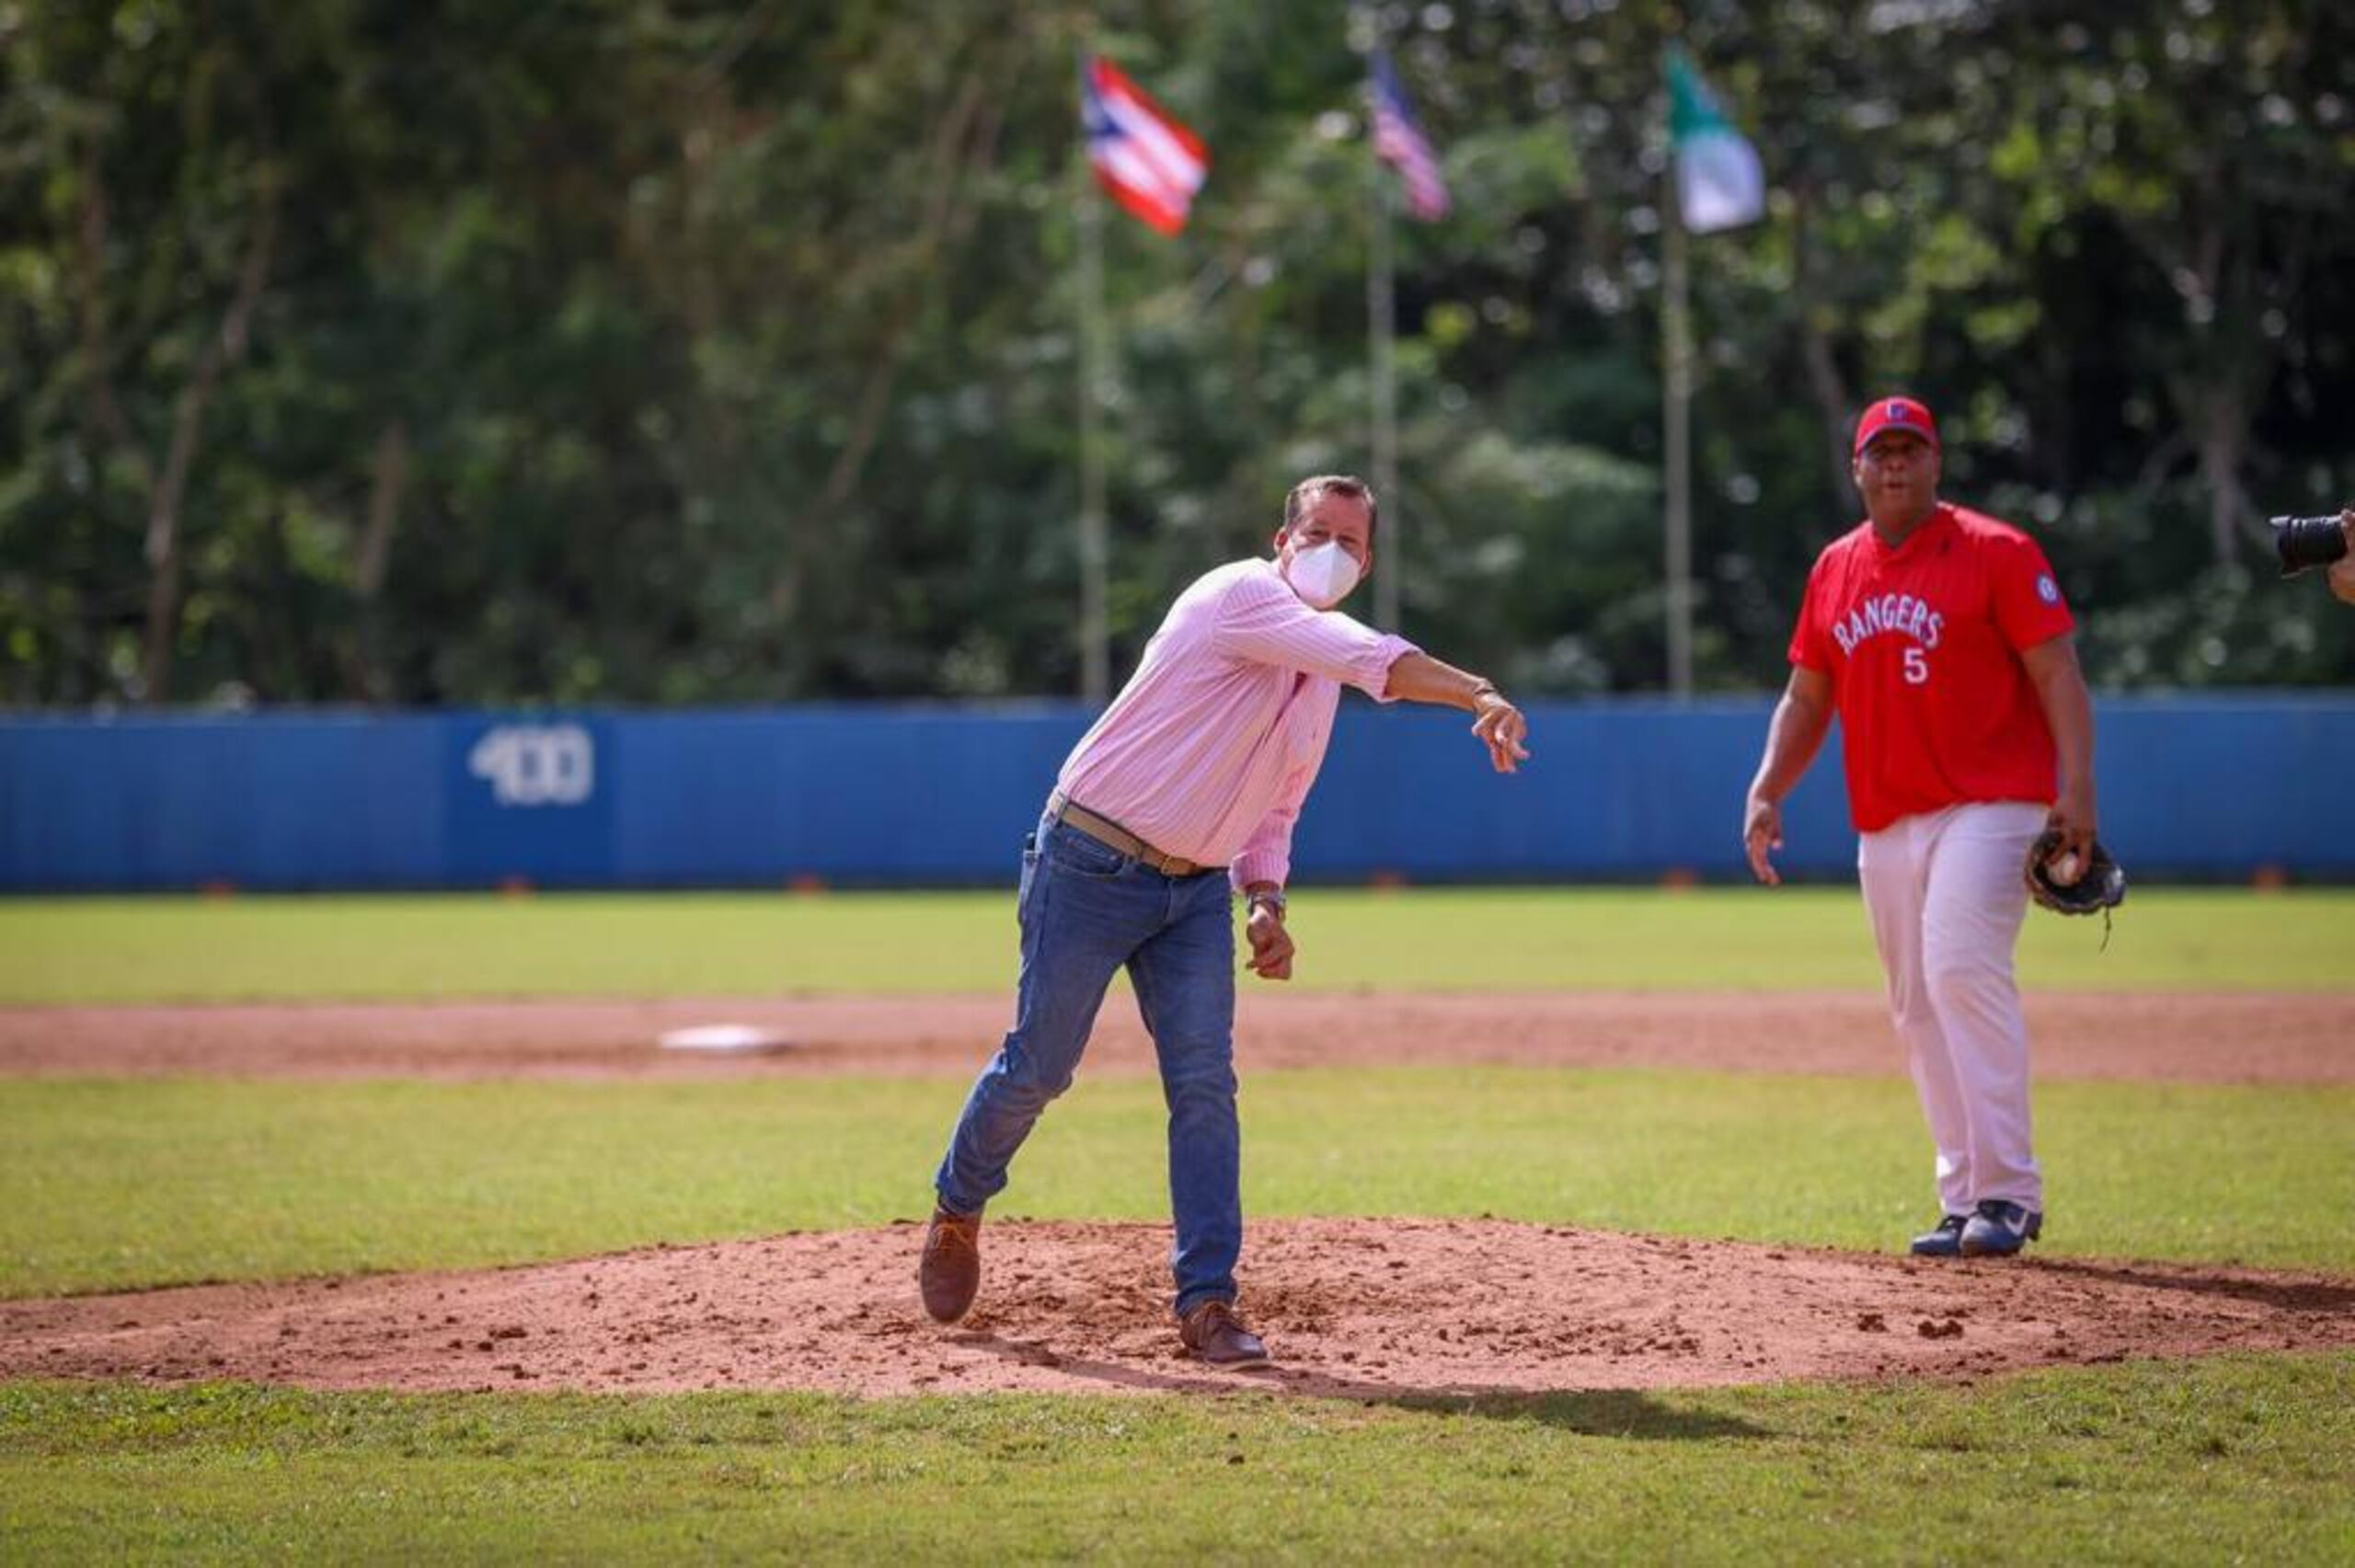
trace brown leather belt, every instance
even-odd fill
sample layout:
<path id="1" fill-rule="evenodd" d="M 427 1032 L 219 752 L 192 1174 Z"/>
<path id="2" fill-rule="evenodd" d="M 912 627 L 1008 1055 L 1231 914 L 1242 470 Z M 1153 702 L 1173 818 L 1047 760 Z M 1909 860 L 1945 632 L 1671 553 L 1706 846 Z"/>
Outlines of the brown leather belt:
<path id="1" fill-rule="evenodd" d="M 1196 876 L 1212 867 L 1163 853 L 1107 818 L 1074 802 L 1059 790 L 1051 795 L 1047 815 L 1160 873 L 1174 877 Z"/>

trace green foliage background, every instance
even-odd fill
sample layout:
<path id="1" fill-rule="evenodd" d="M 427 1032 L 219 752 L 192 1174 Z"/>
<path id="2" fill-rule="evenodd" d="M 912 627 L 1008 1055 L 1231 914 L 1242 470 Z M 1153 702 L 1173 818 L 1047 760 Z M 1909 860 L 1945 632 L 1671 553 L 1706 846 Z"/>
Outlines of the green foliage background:
<path id="1" fill-rule="evenodd" d="M 1364 279 L 1370 210 L 1358 47 L 1383 30 L 1447 165 L 1455 214 L 1399 234 L 1403 493 L 1391 498 L 1407 633 L 1535 694 L 1645 689 L 1662 681 L 1658 370 L 1662 45 L 1681 36 L 1762 150 L 1773 191 L 1767 221 L 1696 245 L 1699 681 L 1717 689 L 1770 684 L 1811 554 L 1853 518 L 1840 437 L 1863 400 L 1903 385 L 1946 417 L 1950 494 L 2037 530 L 2085 615 L 2089 670 L 2107 685 L 2342 681 L 2355 675 L 2355 636 L 2315 584 L 2270 581 L 2263 514 L 2335 509 L 2355 494 L 2346 433 L 2355 368 L 2355 11 L 2320 0 L 2160 0 L 2117 18 L 2024 5 L 1488 0 L 1350 10 L 1218 0 L 853 6 L 581 0 L 520 7 L 447 0 L 23 1 L 0 9 L 0 701 L 655 702 L 1063 693 L 1075 689 L 1075 51 L 1105 49 L 1205 135 L 1215 166 L 1189 231 L 1173 243 L 1116 220 L 1106 266 L 1120 369 L 1110 423 L 1116 665 L 1126 665 L 1184 579 L 1264 543 L 1292 477 L 1367 464 Z"/>

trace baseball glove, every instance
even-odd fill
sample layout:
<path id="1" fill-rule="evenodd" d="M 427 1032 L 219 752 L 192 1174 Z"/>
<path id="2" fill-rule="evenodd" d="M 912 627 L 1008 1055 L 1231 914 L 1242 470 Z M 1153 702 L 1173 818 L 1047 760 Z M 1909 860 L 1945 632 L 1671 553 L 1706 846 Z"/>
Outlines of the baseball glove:
<path id="1" fill-rule="evenodd" d="M 2107 911 L 2122 902 L 2126 892 L 2126 877 L 2121 866 L 2097 840 L 2090 847 L 2090 862 L 2073 883 L 2056 881 L 2047 864 L 2062 845 L 2064 837 L 2056 830 L 2046 830 L 2031 846 L 2023 873 L 2029 895 L 2041 907 L 2064 914 L 2082 915 L 2102 912 L 2107 922 Z"/>

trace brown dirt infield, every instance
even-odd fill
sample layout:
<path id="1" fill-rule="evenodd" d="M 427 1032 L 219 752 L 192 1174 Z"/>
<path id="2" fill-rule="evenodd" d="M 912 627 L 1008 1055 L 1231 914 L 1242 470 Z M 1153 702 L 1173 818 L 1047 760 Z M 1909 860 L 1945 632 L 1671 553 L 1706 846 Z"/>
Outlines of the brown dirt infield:
<path id="1" fill-rule="evenodd" d="M 1312 1219 L 1256 1224 L 1246 1251 L 1246 1305 L 1280 1357 L 1266 1372 L 1221 1374 L 1180 1357 L 1165 1308 L 1166 1227 L 1144 1224 L 996 1223 L 984 1228 L 985 1284 L 973 1318 L 947 1330 L 922 1316 L 912 1278 L 921 1231 L 915 1226 L 649 1251 L 497 1271 L 180 1288 L 131 1295 L 0 1304 L 0 1375 L 178 1380 L 231 1379 L 324 1388 L 596 1390 L 796 1389 L 867 1395 L 934 1391 L 1219 1391 L 1247 1388 L 1376 1400 L 1751 1382 L 1797 1378 L 1962 1378 L 2041 1367 L 2237 1350 L 2310 1350 L 2355 1345 L 2355 1281 L 2229 1269 L 2065 1260 L 1942 1262 L 1484 1221 Z"/>
<path id="2" fill-rule="evenodd" d="M 527 1001 L 408 1005 L 0 1008 L 0 1073 L 195 1073 L 435 1078 L 706 1076 L 830 1073 L 971 1076 L 1010 1021 L 1007 996 L 730 999 L 634 1002 Z M 1881 1000 L 1875 993 L 1246 993 L 1239 1007 L 1238 1056 L 1244 1070 L 1370 1064 L 1489 1062 L 1557 1066 L 1639 1066 L 1890 1076 L 1904 1071 Z M 2220 1082 L 2355 1082 L 2355 993 L 2033 993 L 2027 1001 L 2039 1077 Z M 654 1048 L 662 1031 L 719 1021 L 772 1026 L 795 1044 L 776 1056 L 715 1059 Z M 1153 1055 L 1130 998 L 1109 998 L 1086 1062 L 1089 1074 L 1150 1072 Z"/>
<path id="3" fill-rule="evenodd" d="M 670 1248 L 502 1270 L 214 1286 L 0 1304 L 0 1376 L 252 1380 L 322 1388 L 598 1390 L 803 1389 L 851 1393 L 1271 1390 L 1376 1400 L 1832 1378 L 1966 1377 L 2036 1367 L 2242 1350 L 2355 1346 L 2355 1278 L 2063 1258 L 1964 1264 L 1474 1220 L 1323 1219 L 1255 1223 L 1242 1265 L 1246 1307 L 1280 1356 L 1269 1372 L 1220 1375 L 1179 1357 L 1166 1310 L 1166 1226 L 994 1222 L 985 1230 L 985 1286 L 975 1317 L 954 1330 L 930 1324 L 914 1300 L 914 1227 Z M 473 1078 L 973 1073 L 1005 1024 L 1006 998 L 988 997 L 353 1006 L 0 1009 L 0 1072 Z M 1878 997 L 1849 993 L 1404 995 L 1250 995 L 1237 1031 L 1243 1070 L 1381 1063 L 1511 1062 L 1890 1075 L 1902 1070 Z M 2355 1082 L 2355 996 L 2039 993 L 2028 1000 L 2040 1077 L 2335 1082 Z M 796 1042 L 780 1055 L 718 1060 L 655 1049 L 661 1031 L 721 1020 L 770 1025 Z M 1128 998 L 1113 998 L 1088 1054 L 1089 1073 L 1151 1071 L 1151 1051 Z"/>

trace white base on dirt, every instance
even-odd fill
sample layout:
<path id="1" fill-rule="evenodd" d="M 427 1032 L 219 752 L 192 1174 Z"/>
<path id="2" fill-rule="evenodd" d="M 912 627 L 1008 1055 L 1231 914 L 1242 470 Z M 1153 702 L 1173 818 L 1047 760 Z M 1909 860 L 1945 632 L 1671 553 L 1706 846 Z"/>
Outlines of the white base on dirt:
<path id="1" fill-rule="evenodd" d="M 753 1054 L 788 1049 L 794 1042 L 774 1030 L 743 1024 L 720 1024 L 670 1030 L 659 1036 L 661 1048 L 717 1054 Z"/>

